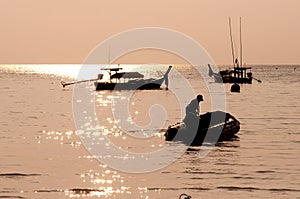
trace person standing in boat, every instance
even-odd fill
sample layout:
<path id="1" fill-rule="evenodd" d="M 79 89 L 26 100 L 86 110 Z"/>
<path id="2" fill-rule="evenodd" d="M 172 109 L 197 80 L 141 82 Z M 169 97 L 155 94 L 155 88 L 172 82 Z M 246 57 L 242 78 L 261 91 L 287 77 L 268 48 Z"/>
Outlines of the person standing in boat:
<path id="1" fill-rule="evenodd" d="M 235 60 L 235 65 L 238 69 L 239 67 L 239 63 L 237 57 Z"/>

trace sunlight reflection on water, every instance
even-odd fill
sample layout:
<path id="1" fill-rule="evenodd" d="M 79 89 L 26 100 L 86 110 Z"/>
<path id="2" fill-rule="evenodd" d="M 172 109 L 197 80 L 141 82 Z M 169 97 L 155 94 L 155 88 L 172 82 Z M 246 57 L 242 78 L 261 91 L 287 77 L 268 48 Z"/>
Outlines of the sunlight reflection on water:
<path id="1" fill-rule="evenodd" d="M 5 68 L 2 64 L 0 71 L 9 72 L 11 67 L 17 73 L 29 73 L 29 75 L 11 74 L 2 74 L 3 99 L 2 126 L 3 133 L 0 140 L 2 148 L 1 165 L 0 191 L 2 195 L 15 195 L 26 198 L 62 198 L 66 193 L 66 197 L 90 198 L 178 198 L 180 193 L 185 192 L 196 198 L 235 198 L 297 198 L 300 192 L 299 188 L 299 145 L 300 141 L 299 108 L 299 83 L 300 67 L 286 67 L 258 66 L 253 68 L 253 73 L 255 77 L 263 80 L 262 85 L 255 82 L 251 85 L 242 85 L 240 94 L 227 93 L 228 111 L 237 117 L 241 122 L 241 129 L 238 135 L 239 139 L 228 142 L 219 143 L 211 153 L 204 159 L 199 159 L 197 153 L 200 149 L 194 148 L 189 151 L 168 168 L 154 173 L 139 175 L 133 175 L 115 171 L 107 166 L 102 165 L 85 151 L 77 134 L 72 125 L 72 116 L 62 106 L 71 106 L 71 90 L 63 90 L 56 84 L 62 76 L 55 77 L 51 80 L 35 75 L 37 68 L 33 67 L 35 72 L 30 71 L 30 67 L 10 65 Z M 93 127 L 100 128 L 112 140 L 119 146 L 129 151 L 149 151 L 158 149 L 166 144 L 161 134 L 155 134 L 153 139 L 146 142 L 133 140 L 123 132 L 119 130 L 112 116 L 108 114 L 107 117 L 97 117 L 105 125 Z M 143 111 L 137 107 L 144 108 L 139 100 L 133 100 L 130 104 L 133 120 L 144 126 L 149 121 Z M 97 108 L 102 109 L 102 103 L 109 107 L 112 101 L 107 92 L 97 92 L 96 101 Z M 180 109 L 176 107 L 171 107 L 171 115 L 166 125 L 172 124 L 181 120 Z M 203 112 L 208 111 L 210 107 L 206 101 L 201 108 Z M 229 91 L 231 85 L 226 85 L 226 90 Z M 199 91 L 205 93 L 199 84 Z M 166 91 L 161 94 L 169 97 Z M 58 69 L 63 65 L 58 65 L 54 67 Z M 59 74 L 71 72 L 67 70 Z M 193 80 L 193 73 L 189 76 Z M 31 173 L 39 175 L 26 175 Z M 44 70 L 42 65 L 39 70 Z M 15 174 L 9 172 L 21 172 Z"/>

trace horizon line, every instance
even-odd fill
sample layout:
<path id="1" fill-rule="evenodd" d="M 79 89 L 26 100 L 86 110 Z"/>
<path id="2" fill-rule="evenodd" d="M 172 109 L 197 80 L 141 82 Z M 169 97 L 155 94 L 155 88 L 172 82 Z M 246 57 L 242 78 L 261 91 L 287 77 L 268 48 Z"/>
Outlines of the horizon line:
<path id="1" fill-rule="evenodd" d="M 64 63 L 53 62 L 49 63 L 0 63 L 0 65 L 57 65 L 61 64 L 66 65 L 74 65 L 87 64 L 85 63 Z M 248 66 L 252 65 L 257 66 L 287 66 L 300 65 L 300 63 L 248 63 L 250 64 L 245 64 L 242 66 Z M 144 63 L 140 62 L 142 63 L 111 63 L 109 64 L 111 65 L 121 64 L 126 65 L 133 65 L 146 64 L 144 65 L 153 64 L 172 65 L 181 65 L 190 64 L 188 63 Z M 216 64 L 216 66 L 234 66 L 231 64 L 227 64 L 229 63 L 224 64 Z M 89 63 L 87 63 L 92 65 L 96 64 L 105 65 L 103 64 L 108 64 L 110 63 Z"/>

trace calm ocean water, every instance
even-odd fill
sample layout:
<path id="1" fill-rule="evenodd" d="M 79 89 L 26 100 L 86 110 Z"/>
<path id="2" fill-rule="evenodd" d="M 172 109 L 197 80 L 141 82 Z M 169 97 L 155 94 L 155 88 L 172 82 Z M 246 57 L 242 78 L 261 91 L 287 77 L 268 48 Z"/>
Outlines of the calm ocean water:
<path id="1" fill-rule="evenodd" d="M 72 102 L 73 86 L 61 88 L 60 79 L 71 80 L 79 71 L 80 65 L 0 65 L 1 112 L 0 135 L 0 198 L 67 198 L 71 197 L 86 198 L 178 198 L 182 192 L 197 198 L 300 198 L 300 103 L 299 87 L 300 83 L 300 66 L 254 66 L 252 70 L 254 77 L 261 79 L 262 83 L 255 82 L 251 85 L 241 85 L 241 93 L 229 93 L 230 85 L 225 85 L 227 111 L 235 116 L 241 123 L 241 129 L 237 139 L 217 144 L 203 159 L 198 156 L 200 149 L 186 152 L 172 164 L 157 171 L 139 174 L 133 174 L 116 170 L 105 164 L 97 161 L 86 150 L 77 134 L 73 117 Z M 146 126 L 152 120 L 148 112 L 153 104 L 161 104 L 167 112 L 166 121 L 151 139 L 135 138 L 117 130 L 117 124 L 109 111 L 113 93 L 106 91 L 96 92 L 96 114 L 103 130 L 114 144 L 125 151 L 144 153 L 164 148 L 167 144 L 159 130 L 180 121 L 182 116 L 174 95 L 170 90 L 163 89 L 154 91 L 142 91 L 136 92 L 130 102 L 131 119 L 141 126 Z M 210 94 L 203 81 L 199 80 L 190 66 L 175 66 L 175 69 L 182 73 L 198 93 L 203 93 L 205 101 L 201 106 L 201 113 L 211 110 Z M 151 77 L 161 77 L 167 66 L 148 67 L 125 66 L 129 69 L 138 71 Z M 176 74 L 171 72 L 170 84 L 176 80 Z M 115 97 L 122 97 L 127 91 L 121 91 Z M 134 130 L 130 133 L 141 133 Z"/>

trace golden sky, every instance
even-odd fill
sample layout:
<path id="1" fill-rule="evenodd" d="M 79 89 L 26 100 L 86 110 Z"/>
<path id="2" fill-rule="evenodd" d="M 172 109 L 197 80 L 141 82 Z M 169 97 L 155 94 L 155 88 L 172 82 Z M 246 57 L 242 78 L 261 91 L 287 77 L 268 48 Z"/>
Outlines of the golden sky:
<path id="1" fill-rule="evenodd" d="M 228 16 L 232 18 L 234 36 L 237 44 L 239 37 L 239 16 L 243 17 L 243 60 L 249 64 L 300 64 L 300 0 L 294 0 L 163 0 L 86 0 L 54 0 L 50 1 L 42 0 L 0 0 L 0 63 L 82 63 L 90 51 L 97 45 L 112 35 L 134 28 L 151 27 L 169 28 L 180 32 L 192 38 L 198 42 L 206 49 L 217 64 L 231 64 L 231 55 L 228 22 Z M 125 56 L 122 62 L 143 62 L 141 56 Z M 161 55 L 162 62 L 173 62 L 172 58 Z"/>

